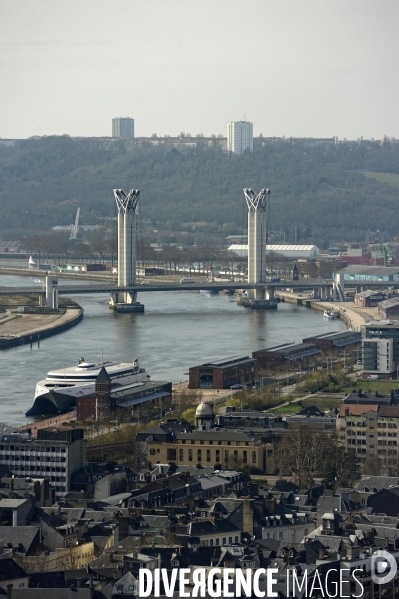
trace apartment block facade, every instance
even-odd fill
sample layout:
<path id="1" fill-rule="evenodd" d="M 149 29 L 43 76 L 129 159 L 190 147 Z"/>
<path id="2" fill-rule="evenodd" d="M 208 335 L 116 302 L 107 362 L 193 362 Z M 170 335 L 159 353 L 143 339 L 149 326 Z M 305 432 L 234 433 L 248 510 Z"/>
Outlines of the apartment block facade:
<path id="1" fill-rule="evenodd" d="M 237 121 L 227 123 L 227 151 L 239 155 L 248 152 L 253 153 L 253 125 L 251 122 L 243 121 Z"/>
<path id="2" fill-rule="evenodd" d="M 134 119 L 129 117 L 123 118 L 112 118 L 112 138 L 134 138 Z"/>
<path id="3" fill-rule="evenodd" d="M 86 443 L 84 439 L 83 429 L 78 429 L 63 431 L 39 430 L 36 439 L 25 433 L 5 435 L 0 436 L 0 464 L 8 467 L 15 476 L 20 477 L 42 478 L 47 477 L 55 490 L 56 498 L 60 497 L 69 491 L 70 487 L 71 474 L 86 464 Z"/>

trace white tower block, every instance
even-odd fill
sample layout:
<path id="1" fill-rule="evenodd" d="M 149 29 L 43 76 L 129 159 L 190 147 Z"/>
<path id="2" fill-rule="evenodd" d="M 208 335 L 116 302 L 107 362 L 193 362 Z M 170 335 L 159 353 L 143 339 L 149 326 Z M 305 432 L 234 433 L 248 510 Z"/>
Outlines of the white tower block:
<path id="1" fill-rule="evenodd" d="M 266 283 L 266 211 L 270 195 L 270 189 L 263 189 L 255 196 L 253 189 L 243 189 L 248 209 L 248 283 Z M 264 290 L 248 290 L 248 298 L 260 300 L 264 299 Z"/>

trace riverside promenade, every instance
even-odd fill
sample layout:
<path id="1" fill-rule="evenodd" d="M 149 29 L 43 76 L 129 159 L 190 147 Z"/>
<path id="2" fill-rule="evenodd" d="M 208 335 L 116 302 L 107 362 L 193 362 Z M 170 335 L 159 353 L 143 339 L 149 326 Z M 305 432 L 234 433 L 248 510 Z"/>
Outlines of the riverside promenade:
<path id="1" fill-rule="evenodd" d="M 362 325 L 375 320 L 381 320 L 377 307 L 369 308 L 365 308 L 356 306 L 351 302 L 324 302 L 304 297 L 304 294 L 300 294 L 282 291 L 278 291 L 278 295 L 284 302 L 296 304 L 322 312 L 326 309 L 332 309 L 340 314 L 340 318 L 346 325 L 349 330 L 360 331 Z"/>
<path id="2" fill-rule="evenodd" d="M 10 347 L 32 343 L 40 343 L 40 340 L 63 331 L 79 323 L 83 316 L 83 308 L 67 308 L 64 313 L 28 313 L 20 312 L 14 307 L 13 307 L 0 314 L 0 349 L 6 349 Z"/>

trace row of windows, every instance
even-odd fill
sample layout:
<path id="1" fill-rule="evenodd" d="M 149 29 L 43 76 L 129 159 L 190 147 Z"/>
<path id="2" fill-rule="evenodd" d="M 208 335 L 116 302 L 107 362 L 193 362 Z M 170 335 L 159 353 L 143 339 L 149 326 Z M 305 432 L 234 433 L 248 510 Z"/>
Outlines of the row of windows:
<path id="1" fill-rule="evenodd" d="M 57 452 L 66 453 L 66 447 L 42 447 L 34 446 L 34 447 L 27 445 L 16 445 L 0 444 L 0 450 L 12 451 L 23 452 L 32 452 L 53 453 Z"/>
<path id="2" fill-rule="evenodd" d="M 224 442 L 218 439 L 217 443 L 219 446 L 223 444 L 230 446 L 232 445 L 232 441 L 226 441 Z M 204 440 L 200 440 L 199 443 L 201 445 L 207 444 L 208 445 L 213 445 L 214 441 L 212 440 L 206 441 L 206 444 Z M 244 446 L 250 446 L 250 442 L 242 442 L 243 447 Z M 187 440 L 186 439 L 182 439 L 178 442 L 181 442 L 181 444 L 186 444 Z M 240 446 L 241 442 L 236 440 L 235 445 L 236 446 Z M 190 440 L 190 444 L 196 444 L 196 440 Z"/>
<path id="3" fill-rule="evenodd" d="M 202 541 L 201 545 L 204 546 L 220 546 L 220 539 L 218 538 L 214 540 L 213 539 L 207 540 Z M 222 541 L 222 545 L 226 545 L 228 543 L 230 544 L 239 542 L 239 537 L 235 536 L 233 542 L 233 537 L 226 537 L 221 539 Z"/>
<path id="4" fill-rule="evenodd" d="M 0 456 L 1 457 L 1 461 L 5 460 L 27 462 L 47 462 L 56 463 L 58 462 L 63 463 L 67 462 L 65 457 L 45 456 L 27 456 L 21 455 L 5 454 L 4 456 Z"/>
<path id="5" fill-rule="evenodd" d="M 49 466 L 43 467 L 31 465 L 16 464 L 13 468 L 16 472 L 20 471 L 21 472 L 27 471 L 32 472 L 37 472 L 41 473 L 48 472 L 66 472 L 66 468 L 62 467 Z"/>
<path id="6" fill-rule="evenodd" d="M 214 458 L 212 458 L 211 451 L 210 449 L 206 450 L 198 449 L 195 454 L 195 450 L 191 449 L 186 450 L 182 448 L 177 449 L 175 448 L 167 448 L 167 459 L 171 461 L 177 461 L 177 452 L 178 450 L 179 461 L 183 462 L 187 456 L 189 462 L 193 461 L 195 456 L 197 462 L 202 462 L 203 456 L 208 463 L 215 462 L 220 462 L 222 457 L 226 463 L 231 458 L 236 461 L 242 460 L 243 463 L 248 463 L 248 453 L 245 449 L 239 454 L 238 450 L 234 450 L 231 454 L 228 449 L 223 451 L 219 450 L 215 450 L 214 454 Z M 252 463 L 257 464 L 257 451 L 252 451 Z"/>

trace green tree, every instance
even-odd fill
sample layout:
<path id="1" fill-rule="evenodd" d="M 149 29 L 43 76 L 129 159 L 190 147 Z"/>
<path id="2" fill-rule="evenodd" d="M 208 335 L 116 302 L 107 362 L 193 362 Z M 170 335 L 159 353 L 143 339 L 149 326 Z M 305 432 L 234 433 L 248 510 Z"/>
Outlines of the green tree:
<path id="1" fill-rule="evenodd" d="M 184 410 L 181 415 L 182 420 L 186 421 L 187 422 L 192 425 L 194 425 L 195 419 L 196 408 L 189 408 L 185 410 Z"/>

